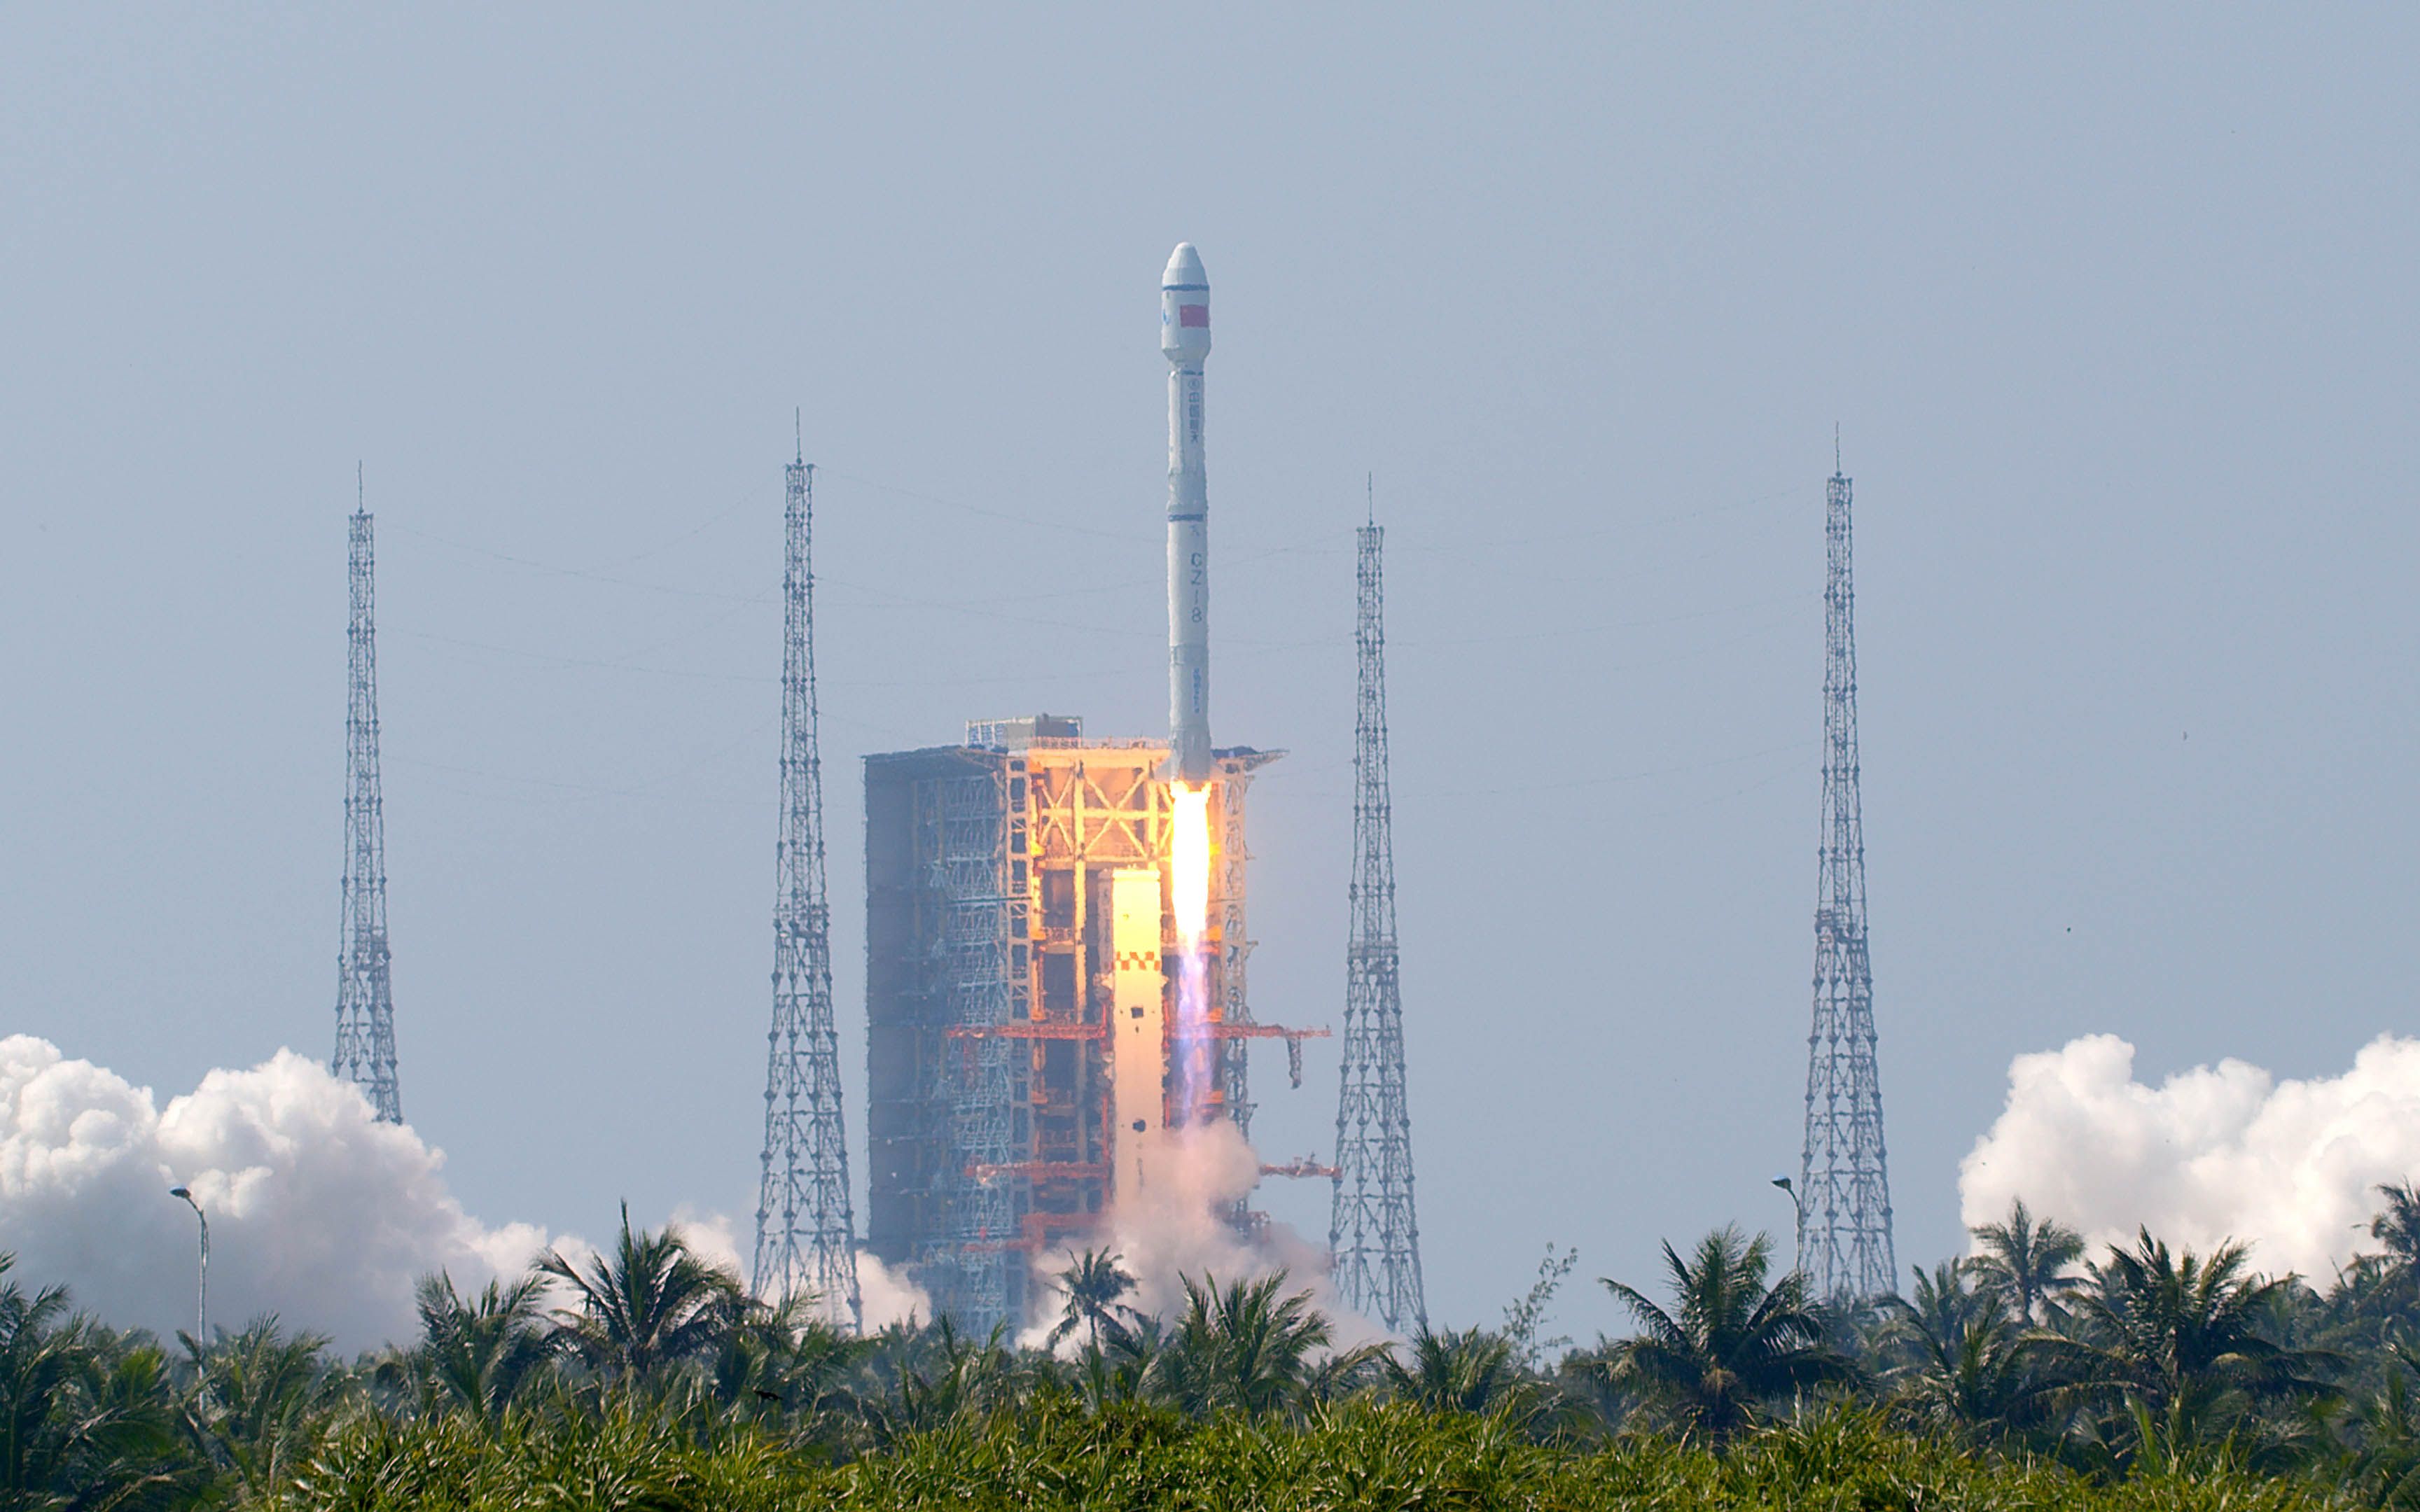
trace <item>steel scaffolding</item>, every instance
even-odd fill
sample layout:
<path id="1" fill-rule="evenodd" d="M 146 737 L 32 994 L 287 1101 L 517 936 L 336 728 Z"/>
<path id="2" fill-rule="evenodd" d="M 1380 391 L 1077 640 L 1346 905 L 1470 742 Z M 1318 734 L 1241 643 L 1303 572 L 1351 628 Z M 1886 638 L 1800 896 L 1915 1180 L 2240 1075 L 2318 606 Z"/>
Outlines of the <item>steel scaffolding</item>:
<path id="1" fill-rule="evenodd" d="M 1868 939 L 1865 862 L 1862 831 L 1854 614 L 1851 481 L 1836 466 L 1827 488 L 1825 739 L 1815 962 L 1798 1230 L 1799 1264 L 1815 1296 L 1840 1301 L 1865 1300 L 1893 1292 L 1897 1282 Z"/>
<path id="2" fill-rule="evenodd" d="M 785 469 L 785 603 L 772 1014 L 768 1039 L 765 1128 L 752 1274 L 754 1291 L 770 1301 L 812 1294 L 828 1319 L 854 1329 L 862 1323 L 834 1019 L 813 628 L 812 469 L 801 456 Z"/>
<path id="3" fill-rule="evenodd" d="M 1349 1305 L 1401 1333 L 1425 1326 L 1400 989 L 1384 669 L 1383 529 L 1371 522 L 1357 532 L 1357 682 L 1353 870 L 1348 893 L 1350 914 L 1342 1051 L 1329 1242 L 1338 1291 Z"/>
<path id="4" fill-rule="evenodd" d="M 870 1249 L 913 1267 L 940 1311 L 971 1331 L 1024 1318 L 1032 1255 L 1088 1236 L 1115 1197 L 1121 1094 L 1131 1103 L 1139 1089 L 1118 1086 L 1110 1020 L 1118 981 L 1142 967 L 1118 955 L 1112 889 L 1139 871 L 1167 876 L 1171 810 L 1165 741 L 1087 741 L 1077 719 L 1047 717 L 970 722 L 966 745 L 871 756 L 866 763 Z M 1170 1057 L 1200 1053 L 1216 1070 L 1204 1117 L 1246 1119 L 1245 1041 L 1285 1038 L 1298 1083 L 1299 1040 L 1321 1033 L 1252 1023 L 1246 992 L 1244 796 L 1254 772 L 1276 754 L 1236 748 L 1218 753 L 1210 822 L 1218 841 L 1209 903 L 1210 1021 L 1193 1030 L 1170 1026 L 1148 1089 L 1165 1128 L 1183 1122 L 1163 1076 Z M 1163 904 L 1151 927 L 1149 965 L 1164 995 L 1177 939 Z M 1230 1221 L 1251 1227 L 1239 1202 Z"/>
<path id="5" fill-rule="evenodd" d="M 989 770 L 932 784 L 928 794 L 928 875 L 939 924 L 931 950 L 943 1023 L 957 1029 L 980 1029 L 1010 1024 L 1025 1017 L 1021 939 L 1024 898 L 1010 888 L 1012 855 L 1023 856 L 1024 817 L 1009 809 L 1004 764 Z M 942 1115 L 952 1156 L 937 1170 L 946 1225 L 928 1237 L 918 1260 L 937 1309 L 979 1337 L 1011 1318 L 1011 1303 L 1022 1288 L 1007 1244 L 1016 1237 L 1018 1180 L 979 1169 L 1011 1165 L 1018 1159 L 1010 1045 L 1001 1039 L 984 1037 L 964 1041 L 967 1065 L 938 1057 L 933 1101 Z"/>
<path id="6" fill-rule="evenodd" d="M 391 992 L 376 672 L 374 532 L 363 495 L 349 526 L 349 701 L 347 729 L 345 844 L 335 1037 L 331 1072 L 362 1087 L 380 1122 L 402 1122 Z"/>

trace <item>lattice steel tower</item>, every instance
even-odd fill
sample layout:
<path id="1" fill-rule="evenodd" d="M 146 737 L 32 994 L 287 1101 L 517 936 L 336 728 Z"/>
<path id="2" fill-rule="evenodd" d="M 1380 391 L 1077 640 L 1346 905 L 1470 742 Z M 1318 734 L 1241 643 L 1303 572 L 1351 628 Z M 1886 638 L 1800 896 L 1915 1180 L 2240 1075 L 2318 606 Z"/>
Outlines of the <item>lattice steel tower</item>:
<path id="1" fill-rule="evenodd" d="M 801 454 L 786 470 L 785 625 L 772 1015 L 768 1044 L 766 1125 L 752 1280 L 758 1296 L 780 1300 L 812 1292 L 828 1319 L 853 1328 L 861 1323 L 833 1004 L 813 637 L 812 472 Z"/>
<path id="2" fill-rule="evenodd" d="M 401 1123 L 390 981 L 376 677 L 373 524 L 357 474 L 357 507 L 349 527 L 349 698 L 345 814 L 346 836 L 335 1040 L 331 1071 L 365 1089 L 380 1122 Z"/>
<path id="3" fill-rule="evenodd" d="M 1359 530 L 1355 828 L 1341 1085 L 1329 1242 L 1339 1292 L 1350 1306 L 1400 1333 L 1426 1325 L 1419 1246 L 1400 995 L 1384 674 L 1382 530 L 1373 518 Z"/>
<path id="4" fill-rule="evenodd" d="M 1897 1280 L 1868 944 L 1866 881 L 1860 802 L 1852 556 L 1852 488 L 1837 463 L 1827 489 L 1825 751 L 1813 997 L 1797 1241 L 1801 1267 L 1818 1299 L 1864 1300 L 1894 1292 Z"/>

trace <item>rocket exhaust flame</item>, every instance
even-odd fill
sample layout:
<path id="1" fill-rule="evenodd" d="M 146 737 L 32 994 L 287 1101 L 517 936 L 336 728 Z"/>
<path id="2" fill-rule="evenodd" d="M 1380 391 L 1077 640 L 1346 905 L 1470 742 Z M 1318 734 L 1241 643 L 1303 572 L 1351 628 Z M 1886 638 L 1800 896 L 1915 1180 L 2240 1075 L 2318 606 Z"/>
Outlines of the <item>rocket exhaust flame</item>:
<path id="1" fill-rule="evenodd" d="M 1189 949 L 1197 945 L 1206 930 L 1210 856 L 1207 784 L 1192 787 L 1179 781 L 1171 787 L 1171 910 L 1176 929 Z"/>
<path id="2" fill-rule="evenodd" d="M 1177 1121 L 1187 1126 L 1201 1121 L 1211 1081 L 1211 1042 L 1202 1032 L 1208 1021 L 1207 961 L 1205 944 L 1212 851 L 1208 806 L 1210 786 L 1171 783 L 1171 908 L 1180 944 L 1176 980 L 1176 1014 L 1173 1037 Z"/>
<path id="3" fill-rule="evenodd" d="M 1174 1021 L 1171 1037 L 1172 1118 L 1185 1126 L 1199 1122 L 1210 1103 L 1214 1046 L 1205 1034 L 1209 1010 L 1205 949 L 1210 864 L 1208 802 L 1214 762 L 1208 718 L 1208 548 L 1203 365 L 1211 347 L 1208 284 L 1201 258 L 1190 242 L 1177 245 L 1162 276 L 1161 347 L 1171 368 L 1169 392 L 1168 601 L 1170 639 L 1170 758 L 1165 773 L 1171 780 L 1171 907 L 1179 939 Z"/>

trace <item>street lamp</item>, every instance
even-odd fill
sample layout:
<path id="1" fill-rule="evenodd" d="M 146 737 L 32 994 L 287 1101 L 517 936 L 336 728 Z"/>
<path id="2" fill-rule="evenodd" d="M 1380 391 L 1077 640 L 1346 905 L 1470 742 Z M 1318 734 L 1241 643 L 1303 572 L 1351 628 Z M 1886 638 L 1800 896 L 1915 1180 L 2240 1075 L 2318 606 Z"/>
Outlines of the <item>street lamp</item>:
<path id="1" fill-rule="evenodd" d="M 1796 1219 L 1793 1251 L 1793 1273 L 1803 1273 L 1803 1256 L 1805 1227 L 1805 1211 L 1803 1199 L 1791 1178 L 1783 1176 L 1773 1179 L 1771 1184 L 1784 1192 L 1792 1199 Z"/>
<path id="2" fill-rule="evenodd" d="M 197 1345 L 208 1348 L 207 1304 L 208 1266 L 209 1247 L 207 1216 L 186 1185 L 178 1185 L 169 1189 L 169 1195 L 185 1201 L 194 1211 L 199 1222 L 199 1271 L 197 1314 Z"/>

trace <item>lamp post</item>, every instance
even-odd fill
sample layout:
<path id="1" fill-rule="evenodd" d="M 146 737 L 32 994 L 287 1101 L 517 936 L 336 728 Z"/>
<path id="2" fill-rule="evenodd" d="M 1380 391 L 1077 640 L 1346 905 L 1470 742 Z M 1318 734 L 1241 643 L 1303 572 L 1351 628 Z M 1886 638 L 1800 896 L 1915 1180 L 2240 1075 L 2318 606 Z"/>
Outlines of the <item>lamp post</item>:
<path id="1" fill-rule="evenodd" d="M 208 1349 L 207 1295 L 209 1250 L 209 1233 L 207 1216 L 186 1185 L 178 1185 L 170 1189 L 169 1195 L 185 1201 L 195 1212 L 199 1225 L 199 1259 L 196 1339 L 199 1347 Z"/>
<path id="2" fill-rule="evenodd" d="M 1784 1176 L 1773 1179 L 1771 1184 L 1784 1192 L 1792 1200 L 1796 1220 L 1793 1247 L 1793 1273 L 1803 1273 L 1803 1254 L 1805 1225 L 1805 1211 L 1803 1199 L 1791 1178 Z"/>

